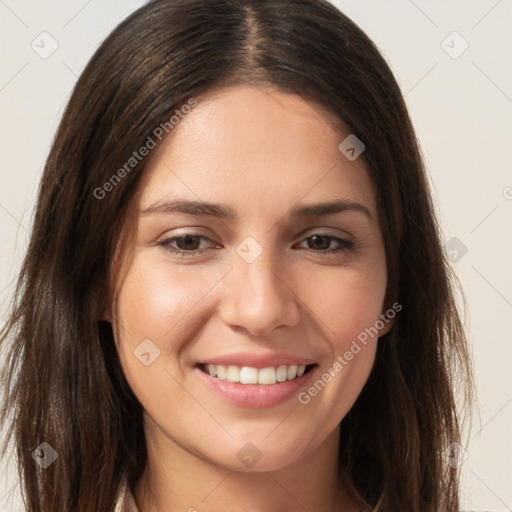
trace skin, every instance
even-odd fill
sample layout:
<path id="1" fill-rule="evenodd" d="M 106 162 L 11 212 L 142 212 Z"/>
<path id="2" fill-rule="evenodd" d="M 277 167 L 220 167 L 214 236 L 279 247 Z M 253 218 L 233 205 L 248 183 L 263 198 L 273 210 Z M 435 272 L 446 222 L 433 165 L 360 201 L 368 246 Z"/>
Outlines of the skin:
<path id="1" fill-rule="evenodd" d="M 131 388 L 143 406 L 149 461 L 144 473 L 135 486 L 134 495 L 140 512 L 229 511 L 273 512 L 314 510 L 321 512 L 357 510 L 337 483 L 339 424 L 360 393 L 372 369 L 378 340 L 375 336 L 306 406 L 298 402 L 296 395 L 281 405 L 256 409 L 232 405 L 216 394 L 198 376 L 194 364 L 207 358 L 243 351 L 259 354 L 273 350 L 314 359 L 317 380 L 366 328 L 372 326 L 387 309 L 384 302 L 387 281 L 385 251 L 379 224 L 374 190 L 362 157 L 350 162 L 337 148 L 346 135 L 326 112 L 301 98 L 269 88 L 239 85 L 197 97 L 198 103 L 152 154 L 143 175 L 139 197 L 139 212 L 156 203 L 179 197 L 230 205 L 238 216 L 233 220 L 176 213 L 141 214 L 138 218 L 136 247 L 124 274 L 113 309 L 116 343 L 122 367 Z M 291 207 L 342 198 L 366 206 L 369 215 L 351 210 L 314 218 L 290 218 Z M 183 258 L 158 244 L 163 240 L 199 231 L 212 241 L 173 242 L 170 246 L 184 250 L 207 248 L 204 253 Z M 264 252 L 251 263 L 246 262 L 235 250 L 247 236 L 252 236 Z M 160 349 L 160 355 L 147 367 L 134 354 L 134 350 L 147 338 Z M 249 441 L 263 454 L 253 467 L 246 467 L 236 454 Z M 340 246 L 334 237 L 314 244 L 313 234 L 349 239 L 355 244 L 351 252 L 326 253 Z M 392 327 L 390 321 L 379 332 L 379 337 Z"/>

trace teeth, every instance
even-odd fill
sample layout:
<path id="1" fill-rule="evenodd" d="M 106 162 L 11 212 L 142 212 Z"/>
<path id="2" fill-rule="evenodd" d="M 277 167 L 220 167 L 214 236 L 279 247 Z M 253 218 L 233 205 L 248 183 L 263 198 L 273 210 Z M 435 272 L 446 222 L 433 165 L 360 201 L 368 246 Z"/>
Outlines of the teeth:
<path id="1" fill-rule="evenodd" d="M 258 377 L 258 384 L 267 385 L 275 384 L 276 382 L 276 372 L 275 368 L 271 367 L 266 367 L 268 368 L 263 368 L 259 370 Z"/>
<path id="2" fill-rule="evenodd" d="M 238 367 L 234 366 L 229 366 L 227 367 L 226 376 L 226 380 L 236 383 L 240 381 L 240 370 Z"/>
<path id="3" fill-rule="evenodd" d="M 258 384 L 258 369 L 251 367 L 242 367 L 240 371 L 240 377 L 239 381 L 243 384 Z M 210 367 L 215 367 L 215 365 L 207 365 Z"/>
<path id="4" fill-rule="evenodd" d="M 297 365 L 292 365 L 287 368 L 287 379 L 290 380 L 294 378 L 297 374 L 297 369 L 298 369 Z"/>
<path id="5" fill-rule="evenodd" d="M 287 380 L 292 380 L 303 375 L 306 369 L 306 365 L 281 365 L 276 368 L 272 367 L 268 367 L 259 369 L 247 366 L 241 367 L 230 365 L 229 366 L 221 365 L 207 364 L 205 366 L 207 371 L 212 377 L 216 377 L 220 379 L 235 383 L 248 384 L 271 385 L 277 382 L 284 382 Z"/>
<path id="6" fill-rule="evenodd" d="M 226 366 L 221 365 L 217 365 L 216 371 L 215 371 L 217 378 L 225 380 L 226 378 Z M 208 365 L 211 366 L 216 366 L 214 365 Z"/>
<path id="7" fill-rule="evenodd" d="M 287 367 L 284 365 L 282 365 L 278 367 L 276 371 L 276 378 L 278 382 L 282 382 L 286 381 L 287 377 Z"/>

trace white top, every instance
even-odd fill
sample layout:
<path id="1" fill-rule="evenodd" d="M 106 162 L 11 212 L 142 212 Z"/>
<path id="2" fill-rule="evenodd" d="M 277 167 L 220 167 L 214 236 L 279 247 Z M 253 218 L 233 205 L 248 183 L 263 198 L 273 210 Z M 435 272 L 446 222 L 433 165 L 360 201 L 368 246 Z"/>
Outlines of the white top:
<path id="1" fill-rule="evenodd" d="M 129 488 L 125 479 L 123 479 L 120 485 L 117 497 L 116 505 L 114 511 L 115 512 L 139 512 L 132 493 L 131 489 Z"/>
<path id="2" fill-rule="evenodd" d="M 115 512 L 139 512 L 134 498 L 131 490 L 127 484 L 126 480 L 123 479 L 120 485 L 117 497 L 116 505 L 114 511 Z"/>

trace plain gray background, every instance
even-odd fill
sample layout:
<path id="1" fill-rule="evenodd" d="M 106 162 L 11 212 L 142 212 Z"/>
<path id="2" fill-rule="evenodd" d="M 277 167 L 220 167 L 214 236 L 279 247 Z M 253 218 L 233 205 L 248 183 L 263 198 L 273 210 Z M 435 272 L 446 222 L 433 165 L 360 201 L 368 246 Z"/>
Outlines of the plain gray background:
<path id="1" fill-rule="evenodd" d="M 389 0 L 339 0 L 334 3 L 364 29 L 384 53 L 401 86 L 417 130 L 432 181 L 448 251 L 465 290 L 468 303 L 467 325 L 473 347 L 481 412 L 468 436 L 467 458 L 463 464 L 466 510 L 512 511 L 512 376 L 510 370 L 512 358 L 512 176 L 511 169 L 512 123 L 512 87 L 511 58 L 512 2 L 508 0 L 453 1 Z M 133 0 L 72 0 L 66 1 L 0 0 L 0 106 L 2 115 L 0 181 L 0 323 L 4 315 L 26 245 L 36 193 L 44 162 L 64 107 L 81 70 L 100 43 L 121 20 L 145 2 Z M 16 469 L 11 459 L 0 463 L 0 510 L 22 511 L 17 492 Z"/>

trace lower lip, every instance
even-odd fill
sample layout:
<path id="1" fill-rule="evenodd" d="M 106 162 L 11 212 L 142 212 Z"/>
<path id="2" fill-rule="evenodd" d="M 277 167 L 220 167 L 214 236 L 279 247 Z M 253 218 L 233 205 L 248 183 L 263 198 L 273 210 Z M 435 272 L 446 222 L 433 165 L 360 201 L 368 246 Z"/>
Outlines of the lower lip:
<path id="1" fill-rule="evenodd" d="M 213 377 L 196 367 L 195 370 L 207 385 L 217 394 L 227 401 L 239 406 L 255 408 L 262 408 L 275 406 L 284 403 L 294 396 L 298 395 L 300 389 L 307 383 L 311 376 L 315 371 L 317 367 L 314 367 L 306 373 L 299 377 L 289 381 L 279 382 L 272 385 L 267 385 L 245 384 L 235 383 Z"/>

